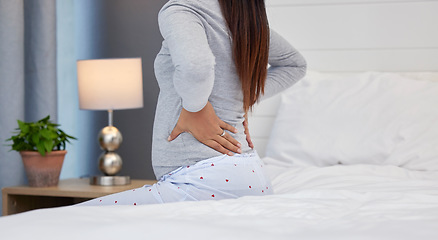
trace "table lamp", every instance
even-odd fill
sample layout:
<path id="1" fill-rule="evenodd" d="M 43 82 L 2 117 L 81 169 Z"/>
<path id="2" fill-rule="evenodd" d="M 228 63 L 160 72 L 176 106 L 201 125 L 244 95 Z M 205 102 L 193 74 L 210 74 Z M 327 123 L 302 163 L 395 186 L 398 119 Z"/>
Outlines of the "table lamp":
<path id="1" fill-rule="evenodd" d="M 142 67 L 141 58 L 120 58 L 118 59 L 103 59 L 81 60 L 77 61 L 79 101 L 80 109 L 91 110 L 108 110 L 108 126 L 103 128 L 98 135 L 98 139 L 100 146 L 104 151 L 100 156 L 98 160 L 99 168 L 104 174 L 104 176 L 95 176 L 90 179 L 90 184 L 109 186 L 130 184 L 130 176 L 115 176 L 122 169 L 122 159 L 115 151 L 120 145 L 123 139 L 119 130 L 113 126 L 113 110 L 125 109 L 142 108 L 143 104 Z"/>

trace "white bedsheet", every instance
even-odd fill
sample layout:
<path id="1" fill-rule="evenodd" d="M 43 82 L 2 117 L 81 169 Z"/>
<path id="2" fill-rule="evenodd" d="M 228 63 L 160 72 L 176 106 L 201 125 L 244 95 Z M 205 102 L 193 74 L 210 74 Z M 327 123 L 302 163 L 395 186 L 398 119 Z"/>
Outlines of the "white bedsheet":
<path id="1" fill-rule="evenodd" d="M 355 166 L 337 166 L 321 168 L 312 167 L 298 168 L 284 168 L 268 166 L 276 195 L 261 197 L 247 197 L 236 199 L 217 201 L 189 202 L 142 206 L 78 207 L 68 207 L 40 210 L 0 218 L 0 239 L 172 239 L 300 239 L 307 240 L 326 239 L 395 239 L 399 240 L 414 239 L 438 239 L 438 172 L 415 172 L 392 166 L 353 165 Z"/>

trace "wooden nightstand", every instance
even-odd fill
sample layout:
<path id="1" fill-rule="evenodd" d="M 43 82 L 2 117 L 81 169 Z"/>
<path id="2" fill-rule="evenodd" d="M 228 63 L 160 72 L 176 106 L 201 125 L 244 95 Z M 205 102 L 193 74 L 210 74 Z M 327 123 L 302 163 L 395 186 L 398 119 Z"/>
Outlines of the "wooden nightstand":
<path id="1" fill-rule="evenodd" d="M 144 185 L 151 185 L 157 182 L 154 180 L 132 180 L 130 185 L 120 186 L 94 186 L 89 184 L 89 178 L 84 178 L 82 179 L 72 179 L 60 180 L 58 186 L 40 188 L 25 186 L 7 187 L 2 189 L 2 195 L 3 203 L 2 210 L 4 216 L 27 211 L 35 209 L 55 207 L 66 206 L 82 202 L 90 199 L 107 195 L 135 188 L 141 187 Z"/>

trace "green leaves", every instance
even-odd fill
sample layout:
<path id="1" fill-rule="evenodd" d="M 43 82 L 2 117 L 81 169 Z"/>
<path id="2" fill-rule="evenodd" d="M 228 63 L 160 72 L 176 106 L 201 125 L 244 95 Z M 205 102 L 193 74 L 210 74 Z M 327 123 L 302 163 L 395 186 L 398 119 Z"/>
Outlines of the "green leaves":
<path id="1" fill-rule="evenodd" d="M 29 125 L 28 125 L 25 123 L 19 120 L 17 120 L 19 127 L 21 130 L 21 132 L 25 134 L 29 132 L 29 127 L 30 129 Z"/>
<path id="2" fill-rule="evenodd" d="M 12 150 L 19 151 L 37 151 L 43 156 L 47 153 L 49 153 L 53 150 L 65 150 L 66 142 L 70 142 L 69 139 L 76 139 L 76 138 L 67 134 L 63 131 L 57 128 L 60 125 L 50 122 L 50 116 L 48 116 L 36 122 L 31 122 L 27 123 L 17 120 L 18 125 L 17 132 L 13 132 L 17 135 L 14 135 L 5 141 L 11 141 L 14 143 L 11 146 Z"/>

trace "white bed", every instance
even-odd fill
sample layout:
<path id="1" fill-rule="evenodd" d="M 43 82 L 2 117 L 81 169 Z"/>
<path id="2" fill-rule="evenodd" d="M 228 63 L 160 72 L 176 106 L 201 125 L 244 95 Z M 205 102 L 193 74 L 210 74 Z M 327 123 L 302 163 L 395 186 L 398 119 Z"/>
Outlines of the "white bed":
<path id="1" fill-rule="evenodd" d="M 264 116 L 262 112 L 280 109 L 273 120 L 252 118 L 260 131 L 253 131 L 257 146 L 262 144 L 260 132 L 269 133 L 266 147 L 260 147 L 268 172 L 271 177 L 275 194 L 270 196 L 252 197 L 217 201 L 187 202 L 158 205 L 103 207 L 68 207 L 40 210 L 0 218 L 0 239 L 34 239 L 296 239 L 306 240 L 323 239 L 395 239 L 399 240 L 416 239 L 438 239 L 438 108 L 434 106 L 438 101 L 438 73 L 414 73 L 406 74 L 366 72 L 358 74 L 331 74 L 311 73 L 302 81 L 278 98 L 266 102 L 255 111 L 255 115 Z M 272 125 L 260 126 L 263 121 Z"/>

